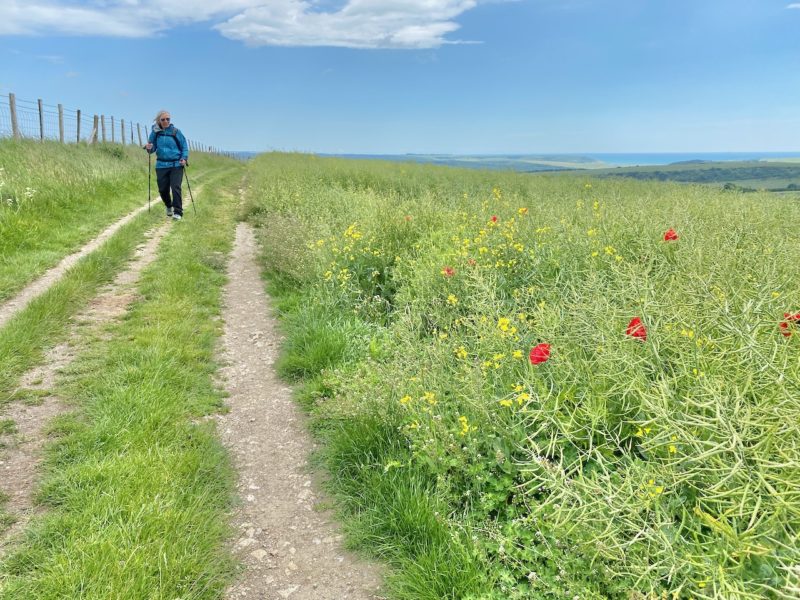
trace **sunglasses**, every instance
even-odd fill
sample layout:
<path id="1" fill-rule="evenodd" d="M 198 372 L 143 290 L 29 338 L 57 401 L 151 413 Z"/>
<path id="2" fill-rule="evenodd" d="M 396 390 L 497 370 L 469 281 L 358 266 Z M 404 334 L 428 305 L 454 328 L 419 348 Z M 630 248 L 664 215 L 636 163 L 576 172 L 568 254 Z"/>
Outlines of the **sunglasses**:
<path id="1" fill-rule="evenodd" d="M 161 118 L 160 121 L 166 121 L 168 122 L 172 119 L 168 118 Z"/>

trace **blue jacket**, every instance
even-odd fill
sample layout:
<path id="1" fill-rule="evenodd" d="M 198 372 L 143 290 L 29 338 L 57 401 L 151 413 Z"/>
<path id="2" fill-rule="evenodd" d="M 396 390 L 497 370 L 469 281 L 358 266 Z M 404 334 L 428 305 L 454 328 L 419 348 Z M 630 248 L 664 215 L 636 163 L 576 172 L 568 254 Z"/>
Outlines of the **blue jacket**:
<path id="1" fill-rule="evenodd" d="M 147 141 L 155 146 L 149 153 L 156 152 L 157 158 L 155 168 L 166 168 L 180 166 L 179 160 L 183 159 L 188 161 L 189 153 L 189 148 L 186 139 L 180 131 L 171 124 L 166 129 L 157 131 L 154 125 Z"/>

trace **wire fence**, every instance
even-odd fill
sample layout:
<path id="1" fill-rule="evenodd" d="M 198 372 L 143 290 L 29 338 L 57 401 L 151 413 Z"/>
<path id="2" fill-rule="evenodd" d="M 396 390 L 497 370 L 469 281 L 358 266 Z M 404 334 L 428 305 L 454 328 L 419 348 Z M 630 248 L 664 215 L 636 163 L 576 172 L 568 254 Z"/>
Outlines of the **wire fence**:
<path id="1" fill-rule="evenodd" d="M 132 144 L 145 145 L 149 134 L 149 126 L 128 119 L 102 114 L 95 114 L 77 109 L 64 108 L 62 104 L 53 105 L 44 103 L 41 99 L 35 101 L 20 99 L 12 93 L 0 95 L 0 138 L 54 140 L 63 143 L 108 143 L 125 145 Z M 190 150 L 208 152 L 234 157 L 234 154 L 187 138 Z"/>

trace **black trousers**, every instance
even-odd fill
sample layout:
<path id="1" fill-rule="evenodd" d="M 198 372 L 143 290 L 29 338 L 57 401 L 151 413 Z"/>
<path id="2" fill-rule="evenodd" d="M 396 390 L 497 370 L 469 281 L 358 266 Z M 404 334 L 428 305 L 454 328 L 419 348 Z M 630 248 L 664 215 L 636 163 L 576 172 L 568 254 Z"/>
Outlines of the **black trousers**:
<path id="1" fill-rule="evenodd" d="M 182 195 L 181 188 L 183 176 L 183 167 L 179 166 L 178 167 L 160 168 L 156 168 L 158 190 L 161 198 L 167 208 L 173 208 L 175 214 L 182 215 Z"/>

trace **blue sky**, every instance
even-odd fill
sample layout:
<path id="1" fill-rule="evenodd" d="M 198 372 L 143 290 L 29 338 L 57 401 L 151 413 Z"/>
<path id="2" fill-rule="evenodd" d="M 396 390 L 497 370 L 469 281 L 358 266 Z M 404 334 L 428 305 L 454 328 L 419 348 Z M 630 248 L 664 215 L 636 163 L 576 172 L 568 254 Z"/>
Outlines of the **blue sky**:
<path id="1" fill-rule="evenodd" d="M 187 137 L 232 150 L 290 150 L 332 153 L 520 153 L 800 151 L 800 2 L 785 0 L 233 0 L 0 0 L 0 93 L 14 92 L 19 97 L 148 123 L 159 108 L 167 108 Z"/>

